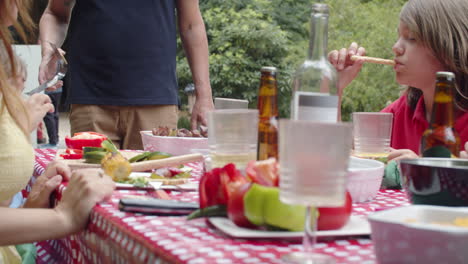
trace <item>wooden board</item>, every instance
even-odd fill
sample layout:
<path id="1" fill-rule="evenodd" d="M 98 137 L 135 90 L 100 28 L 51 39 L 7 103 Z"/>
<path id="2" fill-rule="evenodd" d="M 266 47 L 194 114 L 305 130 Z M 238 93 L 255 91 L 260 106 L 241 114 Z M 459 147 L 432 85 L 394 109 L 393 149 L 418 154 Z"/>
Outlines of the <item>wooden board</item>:
<path id="1" fill-rule="evenodd" d="M 175 156 L 163 159 L 155 160 L 151 160 L 133 163 L 131 163 L 132 171 L 137 172 L 147 171 L 164 167 L 170 167 L 192 162 L 202 161 L 204 157 L 200 154 L 189 154 L 187 155 Z M 68 164 L 72 170 L 78 169 L 91 168 L 99 168 L 102 166 L 99 164 L 93 164 L 85 163 L 84 159 L 74 160 L 70 160 L 64 159 L 59 155 L 65 153 L 65 150 L 58 150 L 57 153 L 56 159 L 64 162 Z M 141 151 L 121 151 L 122 155 L 128 159 L 142 153 Z"/>

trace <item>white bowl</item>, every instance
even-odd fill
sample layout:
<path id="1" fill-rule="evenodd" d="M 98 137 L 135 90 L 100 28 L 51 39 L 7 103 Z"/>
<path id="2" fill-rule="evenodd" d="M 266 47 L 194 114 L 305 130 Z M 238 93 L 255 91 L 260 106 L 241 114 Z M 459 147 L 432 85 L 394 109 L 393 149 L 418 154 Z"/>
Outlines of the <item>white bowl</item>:
<path id="1" fill-rule="evenodd" d="M 368 159 L 364 159 L 351 156 L 348 168 L 347 181 L 347 188 L 352 198 L 353 202 L 358 203 L 369 201 L 373 199 L 379 191 L 383 177 L 385 164 L 379 161 Z"/>
<path id="2" fill-rule="evenodd" d="M 191 149 L 208 149 L 208 138 L 186 137 L 180 137 L 158 136 L 154 136 L 151 131 L 140 131 L 142 139 L 143 147 L 145 151 L 159 151 L 169 153 L 173 155 L 180 155 L 189 154 L 193 153 Z"/>
<path id="3" fill-rule="evenodd" d="M 449 225 L 444 225 L 434 224 L 437 222 L 447 222 L 452 223 L 458 217 L 468 218 L 468 208 L 419 205 L 412 205 L 410 206 L 400 207 L 379 212 L 373 214 L 368 217 L 371 227 L 371 234 L 377 259 L 379 264 L 396 263 L 414 264 L 419 263 L 449 263 L 453 264 L 462 263 L 467 263 L 468 257 L 467 243 L 468 239 L 468 228 Z"/>

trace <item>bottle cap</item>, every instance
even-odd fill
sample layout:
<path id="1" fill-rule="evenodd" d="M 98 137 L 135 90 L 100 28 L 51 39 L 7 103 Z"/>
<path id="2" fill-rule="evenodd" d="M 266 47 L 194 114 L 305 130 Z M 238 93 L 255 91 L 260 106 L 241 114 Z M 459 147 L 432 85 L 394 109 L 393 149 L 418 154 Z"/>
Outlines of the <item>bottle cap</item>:
<path id="1" fill-rule="evenodd" d="M 436 73 L 436 78 L 443 77 L 444 77 L 448 79 L 453 79 L 455 78 L 455 74 L 451 72 L 449 72 L 440 71 Z"/>
<path id="2" fill-rule="evenodd" d="M 329 8 L 327 4 L 320 3 L 316 3 L 312 5 L 312 13 L 319 13 L 328 14 L 329 12 Z"/>
<path id="3" fill-rule="evenodd" d="M 265 66 L 261 68 L 261 72 L 266 72 L 275 73 L 277 72 L 277 68 L 275 67 L 269 66 Z"/>

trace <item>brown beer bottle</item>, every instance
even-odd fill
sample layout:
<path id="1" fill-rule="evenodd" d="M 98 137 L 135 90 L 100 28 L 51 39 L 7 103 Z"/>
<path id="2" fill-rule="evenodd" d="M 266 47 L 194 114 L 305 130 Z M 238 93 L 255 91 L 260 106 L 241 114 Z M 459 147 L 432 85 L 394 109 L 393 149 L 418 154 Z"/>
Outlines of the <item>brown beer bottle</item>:
<path id="1" fill-rule="evenodd" d="M 278 110 L 277 97 L 278 93 L 276 76 L 277 70 L 275 67 L 261 67 L 261 77 L 258 95 L 259 124 L 258 133 L 258 160 L 264 160 L 273 157 L 278 159 L 278 133 L 277 126 Z"/>
<path id="2" fill-rule="evenodd" d="M 437 78 L 436 83 L 432 113 L 429 128 L 423 133 L 420 152 L 423 157 L 459 157 L 460 151 L 460 139 L 458 134 L 454 127 L 454 99 L 453 92 L 455 84 L 455 75 L 451 72 L 437 72 L 436 77 Z"/>

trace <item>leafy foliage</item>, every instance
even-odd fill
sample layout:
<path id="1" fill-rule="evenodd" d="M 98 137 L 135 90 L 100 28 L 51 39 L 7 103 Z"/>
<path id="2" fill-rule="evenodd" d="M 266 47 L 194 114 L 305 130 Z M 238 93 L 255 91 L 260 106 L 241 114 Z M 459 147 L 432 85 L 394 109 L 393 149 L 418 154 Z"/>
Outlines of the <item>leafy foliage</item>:
<path id="1" fill-rule="evenodd" d="M 278 68 L 279 107 L 281 116 L 288 116 L 291 90 L 291 78 L 296 68 L 305 58 L 308 49 L 309 23 L 312 0 L 207 0 L 199 2 L 206 26 L 209 43 L 210 58 L 210 74 L 213 96 L 246 99 L 250 101 L 250 107 L 256 107 L 256 99 L 260 76 L 259 70 L 263 66 L 274 66 Z M 393 58 L 391 48 L 396 38 L 396 30 L 399 12 L 405 0 L 325 0 L 330 7 L 329 36 L 329 50 L 347 47 L 354 41 L 365 47 L 369 56 Z M 390 101 L 397 98 L 399 91 L 390 66 L 365 64 L 360 75 L 345 90 L 342 107 L 343 119 L 349 119 L 350 113 L 356 111 L 379 111 Z M 190 70 L 179 44 L 178 65 L 179 86 L 183 87 L 192 82 Z"/>

